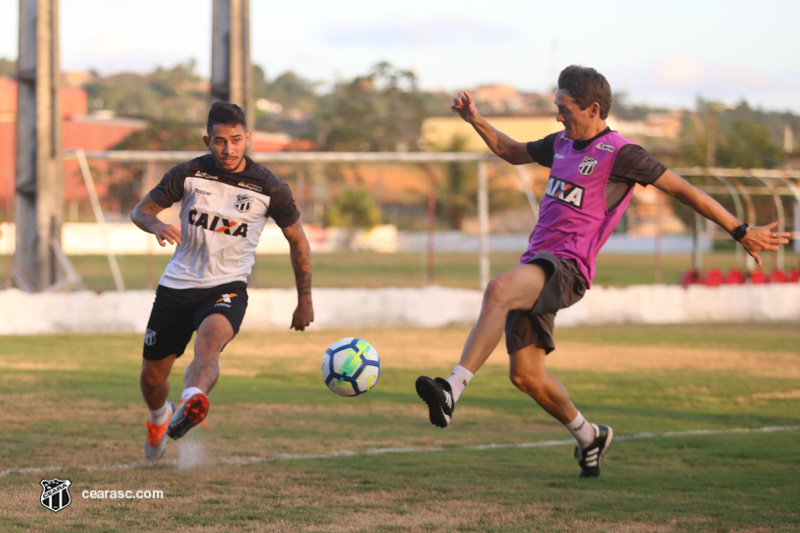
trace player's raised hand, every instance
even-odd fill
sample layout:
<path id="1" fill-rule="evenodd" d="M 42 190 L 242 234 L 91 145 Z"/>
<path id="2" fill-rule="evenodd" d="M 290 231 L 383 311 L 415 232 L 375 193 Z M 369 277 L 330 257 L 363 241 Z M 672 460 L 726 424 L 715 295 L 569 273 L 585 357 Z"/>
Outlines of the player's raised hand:
<path id="1" fill-rule="evenodd" d="M 459 114 L 466 122 L 473 123 L 480 116 L 478 111 L 471 96 L 466 90 L 458 93 L 454 99 L 454 103 L 451 107 L 452 111 Z"/>
<path id="2" fill-rule="evenodd" d="M 780 245 L 787 245 L 792 234 L 788 232 L 776 232 L 775 229 L 782 224 L 782 221 L 776 221 L 763 226 L 749 228 L 746 234 L 740 241 L 750 256 L 754 258 L 759 267 L 763 264 L 758 252 L 763 251 L 778 251 Z"/>

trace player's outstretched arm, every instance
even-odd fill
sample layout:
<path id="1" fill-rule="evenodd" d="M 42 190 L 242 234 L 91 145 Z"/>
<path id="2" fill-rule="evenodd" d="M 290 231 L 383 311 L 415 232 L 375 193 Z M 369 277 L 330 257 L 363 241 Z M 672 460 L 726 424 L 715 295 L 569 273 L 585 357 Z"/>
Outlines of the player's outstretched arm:
<path id="1" fill-rule="evenodd" d="M 290 328 L 302 332 L 314 319 L 314 313 L 311 292 L 312 269 L 310 247 L 300 220 L 282 230 L 290 246 L 290 258 L 294 272 L 298 296 L 298 304 L 293 314 L 292 321 Z"/>
<path id="2" fill-rule="evenodd" d="M 462 119 L 471 124 L 487 145 L 494 153 L 511 164 L 519 165 L 534 162 L 527 150 L 526 144 L 515 140 L 496 129 L 480 115 L 470 94 L 465 91 L 457 94 L 451 107 L 452 111 L 460 115 Z"/>
<path id="3" fill-rule="evenodd" d="M 166 242 L 173 244 L 181 244 L 181 232 L 180 227 L 162 222 L 157 216 L 164 208 L 153 201 L 149 193 L 136 205 L 131 213 L 130 217 L 136 226 L 148 233 L 153 233 L 156 237 L 160 246 L 164 247 Z"/>
<path id="4" fill-rule="evenodd" d="M 717 224 L 731 234 L 742 224 L 739 220 L 709 195 L 668 169 L 653 183 L 656 187 L 690 207 L 701 215 Z M 775 232 L 776 228 L 783 222 L 775 221 L 767 225 L 749 228 L 744 236 L 739 241 L 748 253 L 760 267 L 762 262 L 758 252 L 765 251 L 777 251 L 780 245 L 788 244 L 791 234 L 787 232 Z"/>

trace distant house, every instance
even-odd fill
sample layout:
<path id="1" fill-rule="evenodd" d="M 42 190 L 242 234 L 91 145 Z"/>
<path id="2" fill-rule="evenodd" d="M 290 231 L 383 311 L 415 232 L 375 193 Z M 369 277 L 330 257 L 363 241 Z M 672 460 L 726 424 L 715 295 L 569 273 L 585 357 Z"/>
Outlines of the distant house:
<path id="1" fill-rule="evenodd" d="M 449 116 L 437 116 L 424 119 L 421 133 L 423 146 L 429 150 L 441 150 L 449 146 L 452 139 L 457 136 L 462 137 L 466 142 L 464 151 L 481 152 L 489 151 L 482 139 L 477 135 L 472 127 L 458 116 L 454 114 Z M 561 124 L 556 121 L 555 112 L 544 115 L 524 116 L 491 116 L 487 117 L 494 127 L 519 141 L 537 140 L 562 129 Z"/>

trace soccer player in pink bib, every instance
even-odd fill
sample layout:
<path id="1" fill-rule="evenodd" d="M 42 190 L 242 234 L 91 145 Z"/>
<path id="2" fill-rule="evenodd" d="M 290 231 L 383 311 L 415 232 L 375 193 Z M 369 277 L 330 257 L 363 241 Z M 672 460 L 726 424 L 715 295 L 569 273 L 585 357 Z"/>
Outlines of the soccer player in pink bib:
<path id="1" fill-rule="evenodd" d="M 612 427 L 588 422 L 572 402 L 565 387 L 546 370 L 546 356 L 554 349 L 553 330 L 556 312 L 577 302 L 591 286 L 597 253 L 615 229 L 629 203 L 635 184 L 653 185 L 727 230 L 760 265 L 759 251 L 776 251 L 780 245 L 787 244 L 790 234 L 774 231 L 780 222 L 749 228 L 712 198 L 651 157 L 644 149 L 605 125 L 612 99 L 608 80 L 592 68 L 569 66 L 560 73 L 554 101 L 563 130 L 534 142 L 519 142 L 492 127 L 480 114 L 468 92 L 457 94 L 451 109 L 472 126 L 496 155 L 515 165 L 535 162 L 551 169 L 538 221 L 518 265 L 494 278 L 486 288 L 479 317 L 466 342 L 459 363 L 448 379 L 420 376 L 415 389 L 428 406 L 431 423 L 444 428 L 450 424 L 455 404 L 476 372 L 481 367 L 505 333 L 510 362 L 510 380 L 571 432 L 576 440 L 575 455 L 580 467 L 580 477 L 598 477 L 602 459 L 613 439 Z"/>

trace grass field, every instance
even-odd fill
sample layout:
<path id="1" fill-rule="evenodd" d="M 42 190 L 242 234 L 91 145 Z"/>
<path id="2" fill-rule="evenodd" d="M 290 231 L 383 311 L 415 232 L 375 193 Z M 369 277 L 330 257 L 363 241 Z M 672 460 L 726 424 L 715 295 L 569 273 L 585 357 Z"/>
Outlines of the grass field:
<path id="1" fill-rule="evenodd" d="M 223 353 L 221 379 L 211 394 L 211 431 L 196 427 L 182 441 L 170 441 L 165 459 L 153 466 L 143 460 L 146 411 L 138 389 L 141 339 L 138 335 L 3 337 L 0 346 L 0 531 L 156 531 L 483 532 L 574 531 L 641 532 L 800 531 L 800 332 L 795 324 L 761 324 L 757 326 L 561 328 L 549 365 L 590 420 L 613 425 L 617 436 L 598 479 L 579 480 L 568 433 L 507 381 L 507 356 L 499 349 L 472 382 L 456 408 L 452 427 L 442 430 L 429 425 L 426 408 L 414 393 L 414 380 L 418 374 L 448 375 L 467 333 L 467 329 L 358 331 L 381 351 L 382 374 L 376 388 L 365 396 L 344 399 L 329 392 L 320 379 L 320 358 L 327 344 L 354 331 L 244 332 Z M 70 479 L 73 504 L 56 514 L 40 505 L 41 479 Z M 87 499 L 83 491 L 163 491 L 163 499 Z M 175 367 L 171 399 L 177 399 L 187 356 Z"/>
<path id="2" fill-rule="evenodd" d="M 339 252 L 313 255 L 314 285 L 320 287 L 417 287 L 427 285 L 427 256 L 423 253 L 384 254 L 372 252 Z M 600 254 L 594 284 L 601 286 L 625 286 L 658 282 L 656 271 L 660 271 L 660 283 L 678 283 L 682 275 L 693 264 L 690 254 L 665 254 L 657 261 L 653 255 L 634 255 Z M 436 253 L 434 258 L 433 285 L 479 289 L 479 255 L 470 253 Z M 127 289 L 154 288 L 168 261 L 169 256 L 119 256 L 117 260 Z M 256 288 L 293 287 L 294 280 L 288 257 L 284 255 L 258 255 L 249 285 Z M 115 288 L 107 258 L 101 255 L 71 256 L 70 260 L 89 290 L 111 290 Z M 744 256 L 729 252 L 715 252 L 703 256 L 703 269 L 716 267 L 726 271 L 733 267 L 744 269 Z M 517 264 L 520 253 L 492 253 L 490 260 L 492 277 Z M 800 266 L 800 258 L 787 248 L 784 261 L 786 270 Z M 764 254 L 764 270 L 768 272 L 775 267 L 776 254 Z M 0 287 L 6 286 L 8 269 L 4 268 L 0 274 Z M 0 264 L 8 265 L 8 258 L 0 255 Z"/>

